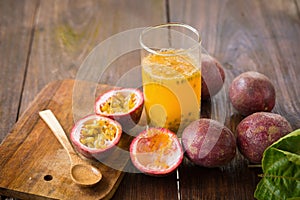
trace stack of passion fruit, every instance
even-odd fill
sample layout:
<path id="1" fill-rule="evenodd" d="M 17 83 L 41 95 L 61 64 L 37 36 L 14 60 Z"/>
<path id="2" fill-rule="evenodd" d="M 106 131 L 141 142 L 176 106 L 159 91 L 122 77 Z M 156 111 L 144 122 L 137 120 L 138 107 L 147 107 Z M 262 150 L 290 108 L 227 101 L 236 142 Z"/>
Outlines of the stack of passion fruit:
<path id="1" fill-rule="evenodd" d="M 238 125 L 236 129 L 237 141 L 238 147 L 241 153 L 252 163 L 261 163 L 261 162 L 265 149 L 271 145 L 279 139 L 293 130 L 289 122 L 282 116 L 280 114 L 272 113 L 275 103 L 276 98 L 275 87 L 269 78 L 263 74 L 253 71 L 250 71 L 239 74 L 231 83 L 229 90 L 229 98 L 233 106 L 244 118 Z"/>
<path id="2" fill-rule="evenodd" d="M 235 157 L 237 146 L 240 151 L 250 162 L 257 163 L 261 162 L 262 155 L 265 149 L 281 137 L 292 131 L 291 125 L 285 118 L 277 114 L 271 112 L 275 104 L 275 92 L 274 87 L 270 80 L 264 75 L 257 72 L 246 72 L 235 78 L 230 85 L 229 98 L 233 106 L 241 115 L 245 117 L 236 128 L 236 135 L 224 125 L 217 121 L 212 119 L 201 118 L 192 122 L 183 130 L 182 135 L 181 142 L 175 133 L 169 129 L 157 127 L 148 128 L 137 135 L 132 141 L 130 147 L 130 158 L 135 167 L 145 174 L 157 176 L 166 175 L 174 171 L 181 163 L 185 154 L 188 159 L 197 165 L 208 167 L 218 167 L 226 165 Z M 94 108 L 95 114 L 87 116 L 78 121 L 74 126 L 71 133 L 71 140 L 78 151 L 88 158 L 98 158 L 109 155 L 108 153 L 117 145 L 123 132 L 129 132 L 140 120 L 144 104 L 144 98 L 142 92 L 137 89 L 127 88 L 110 90 L 97 98 Z M 223 86 L 225 78 L 224 70 L 220 63 L 214 58 L 204 54 L 202 61 L 202 89 L 201 94 L 204 100 L 211 98 L 219 92 Z M 213 79 L 218 81 L 211 81 Z"/>

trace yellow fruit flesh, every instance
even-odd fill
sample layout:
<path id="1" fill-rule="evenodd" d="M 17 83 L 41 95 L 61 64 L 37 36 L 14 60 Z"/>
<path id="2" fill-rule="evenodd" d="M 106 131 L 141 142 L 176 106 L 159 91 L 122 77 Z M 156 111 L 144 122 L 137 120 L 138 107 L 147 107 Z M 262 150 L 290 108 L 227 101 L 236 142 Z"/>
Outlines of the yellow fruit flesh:
<path id="1" fill-rule="evenodd" d="M 139 162 L 151 169 L 165 169 L 169 168 L 169 164 L 166 160 L 166 156 L 174 151 L 175 151 L 172 147 L 173 142 L 170 136 L 167 134 L 156 132 L 151 132 L 149 137 L 140 139 L 137 145 L 137 158 Z"/>
<path id="2" fill-rule="evenodd" d="M 199 118 L 201 91 L 201 75 L 200 70 L 195 66 L 197 66 L 190 56 L 186 54 L 177 55 L 175 50 L 168 50 L 159 53 L 161 54 L 150 54 L 142 60 L 142 69 L 143 89 L 145 100 L 145 106 L 147 118 L 150 126 L 167 128 L 175 132 L 180 132 L 191 122 Z M 167 53 L 167 57 L 163 55 Z"/>
<path id="3" fill-rule="evenodd" d="M 107 114 L 122 113 L 126 113 L 130 110 L 135 106 L 136 99 L 136 95 L 133 93 L 127 94 L 123 94 L 119 92 L 116 92 L 114 95 L 107 99 L 104 103 L 100 105 L 100 111 Z"/>
<path id="4" fill-rule="evenodd" d="M 152 136 L 147 138 L 142 138 L 147 141 L 147 145 L 143 145 L 139 146 L 138 151 L 141 152 L 155 152 L 162 151 L 167 148 L 170 144 L 171 141 L 168 135 L 164 134 L 156 134 Z"/>
<path id="5" fill-rule="evenodd" d="M 80 132 L 80 142 L 86 146 L 90 148 L 103 149 L 107 147 L 115 138 L 117 133 L 117 130 L 115 126 L 107 121 L 103 120 L 90 120 L 84 123 Z"/>

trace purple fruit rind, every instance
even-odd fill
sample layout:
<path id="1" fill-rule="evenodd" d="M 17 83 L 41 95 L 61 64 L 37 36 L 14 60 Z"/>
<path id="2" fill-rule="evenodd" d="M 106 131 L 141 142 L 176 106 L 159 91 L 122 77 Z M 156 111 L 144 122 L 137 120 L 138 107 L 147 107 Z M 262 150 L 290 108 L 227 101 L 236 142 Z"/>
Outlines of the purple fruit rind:
<path id="1" fill-rule="evenodd" d="M 278 114 L 267 112 L 257 112 L 243 119 L 238 125 L 236 129 L 237 135 L 237 144 L 241 153 L 252 163 L 260 163 L 265 149 L 279 139 L 293 130 L 290 124 L 285 118 Z"/>

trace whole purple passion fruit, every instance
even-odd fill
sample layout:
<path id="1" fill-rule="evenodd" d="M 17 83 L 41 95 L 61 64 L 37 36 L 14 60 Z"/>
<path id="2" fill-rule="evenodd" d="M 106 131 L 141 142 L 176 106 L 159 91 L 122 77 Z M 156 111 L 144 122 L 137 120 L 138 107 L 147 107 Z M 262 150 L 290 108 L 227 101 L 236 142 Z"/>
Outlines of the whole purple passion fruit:
<path id="1" fill-rule="evenodd" d="M 201 85 L 202 83 L 201 92 L 201 98 L 204 100 L 208 99 L 212 97 L 218 93 L 222 88 L 225 80 L 225 75 L 224 70 L 222 66 L 215 58 L 211 56 L 206 54 L 202 54 L 201 61 L 202 65 L 201 66 L 202 80 Z"/>
<path id="2" fill-rule="evenodd" d="M 217 167 L 222 166 L 227 164 L 235 157 L 236 153 L 236 139 L 232 132 L 226 127 L 217 121 L 210 119 L 202 118 L 193 122 L 189 126 L 184 129 L 182 136 L 182 144 L 185 151 L 187 157 L 194 163 L 201 166 L 208 167 Z"/>
<path id="3" fill-rule="evenodd" d="M 241 74 L 234 79 L 231 84 L 229 90 L 229 97 L 232 104 L 235 109 L 241 114 L 245 116 L 249 115 L 255 112 L 265 111 L 268 112 L 272 110 L 275 104 L 275 97 L 276 99 L 275 89 L 272 83 L 268 77 L 258 72 L 253 71 L 249 71 Z"/>
<path id="4" fill-rule="evenodd" d="M 258 112 L 248 116 L 241 121 L 238 125 L 236 129 L 237 135 L 237 141 L 238 147 L 240 151 L 250 162 L 255 163 L 260 163 L 265 149 L 276 141 L 283 136 L 291 132 L 292 128 L 289 122 L 282 116 L 278 114 L 267 112 Z"/>

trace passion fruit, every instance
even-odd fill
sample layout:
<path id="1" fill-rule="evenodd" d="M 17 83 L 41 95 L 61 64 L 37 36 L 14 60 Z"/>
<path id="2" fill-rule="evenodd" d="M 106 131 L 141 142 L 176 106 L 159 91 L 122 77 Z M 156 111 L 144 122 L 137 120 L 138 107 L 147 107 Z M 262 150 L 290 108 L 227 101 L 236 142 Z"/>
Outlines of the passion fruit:
<path id="1" fill-rule="evenodd" d="M 144 102 L 143 94 L 140 90 L 132 88 L 122 88 L 120 89 L 114 89 L 107 92 L 103 94 L 98 97 L 95 103 L 94 110 L 96 114 L 110 118 L 115 120 L 119 122 L 122 126 L 123 131 L 127 132 L 135 126 L 140 120 L 143 108 Z"/>
<path id="2" fill-rule="evenodd" d="M 76 150 L 83 155 L 88 158 L 100 159 L 107 156 L 111 149 L 118 143 L 120 139 L 122 134 L 122 130 L 121 126 L 118 122 L 106 117 L 101 116 L 94 114 L 85 117 L 76 122 L 72 129 L 70 136 L 71 141 Z"/>
<path id="3" fill-rule="evenodd" d="M 219 167 L 227 164 L 235 157 L 236 153 L 236 139 L 232 132 L 228 128 L 217 121 L 210 119 L 202 118 L 195 121 L 185 128 L 182 135 L 182 144 L 185 151 L 187 157 L 195 164 L 206 167 Z"/>
<path id="4" fill-rule="evenodd" d="M 225 80 L 225 73 L 223 68 L 221 64 L 213 57 L 207 54 L 202 54 L 201 59 L 201 64 L 202 62 L 201 68 L 202 78 L 201 85 L 202 83 L 201 92 L 201 98 L 204 100 L 208 99 L 212 97 L 218 93 L 222 88 Z"/>
<path id="5" fill-rule="evenodd" d="M 231 84 L 229 90 L 229 97 L 232 104 L 235 109 L 242 115 L 247 116 L 253 113 L 258 112 L 270 112 L 275 105 L 275 99 L 276 95 L 275 93 L 275 89 L 270 79 L 265 75 L 258 72 L 253 71 L 249 71 L 241 74 L 234 79 Z"/>
<path id="6" fill-rule="evenodd" d="M 138 135 L 132 142 L 130 146 L 130 155 L 132 162 L 137 169 L 146 174 L 156 176 L 160 176 L 167 175 L 174 171 L 181 163 L 183 159 L 183 152 L 182 147 L 178 138 L 174 133 L 167 129 L 163 128 L 149 128 Z"/>
<path id="7" fill-rule="evenodd" d="M 250 162 L 255 163 L 260 163 L 262 159 L 265 149 L 279 139 L 288 133 L 292 132 L 292 128 L 289 122 L 282 116 L 278 114 L 267 112 L 258 112 L 248 116 L 241 121 L 238 125 L 236 129 L 237 135 L 237 143 L 240 151 Z"/>

